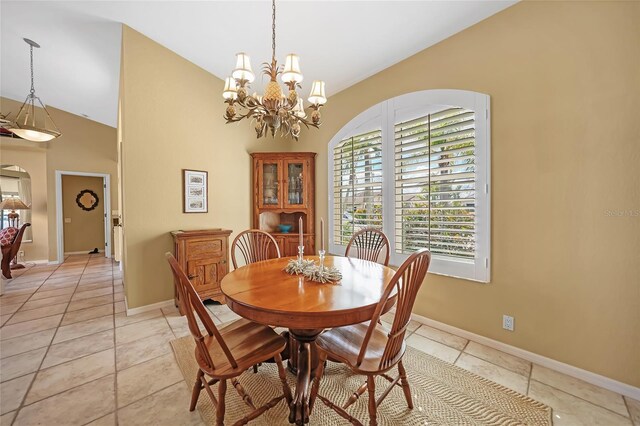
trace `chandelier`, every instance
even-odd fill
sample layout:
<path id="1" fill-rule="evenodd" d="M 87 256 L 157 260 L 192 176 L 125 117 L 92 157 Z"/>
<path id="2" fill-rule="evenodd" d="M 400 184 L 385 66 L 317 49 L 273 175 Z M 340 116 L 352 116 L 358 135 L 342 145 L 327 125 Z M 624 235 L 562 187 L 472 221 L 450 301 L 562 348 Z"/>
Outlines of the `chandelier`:
<path id="1" fill-rule="evenodd" d="M 14 122 L 8 128 L 11 132 L 24 139 L 36 142 L 46 142 L 51 140 L 60 136 L 61 134 L 42 101 L 35 95 L 34 82 L 33 48 L 40 48 L 39 44 L 29 39 L 25 38 L 23 39 L 30 47 L 31 89 L 19 111 Z M 36 109 L 36 100 L 40 107 Z"/>
<path id="2" fill-rule="evenodd" d="M 286 57 L 284 70 L 278 66 L 275 53 L 276 47 L 276 29 L 275 25 L 276 13 L 275 0 L 272 0 L 272 56 L 271 63 L 263 63 L 263 74 L 269 76 L 270 80 L 266 86 L 262 97 L 256 93 L 249 95 L 248 90 L 255 77 L 250 64 L 250 57 L 243 52 L 236 55 L 236 67 L 233 71 L 231 77 L 226 78 L 223 93 L 223 97 L 228 104 L 225 114 L 226 124 L 240 121 L 245 118 L 254 120 L 255 130 L 258 138 L 265 136 L 269 133 L 273 136 L 279 131 L 281 135 L 285 137 L 289 136 L 298 141 L 301 129 L 301 125 L 318 128 L 321 123 L 321 116 L 320 109 L 326 102 L 324 81 L 317 80 L 313 82 L 309 99 L 311 113 L 309 119 L 306 112 L 303 99 L 299 97 L 295 87 L 301 88 L 300 83 L 304 80 L 300 69 L 299 58 L 296 54 L 290 54 Z M 286 97 L 277 81 L 278 74 L 290 91 Z"/>

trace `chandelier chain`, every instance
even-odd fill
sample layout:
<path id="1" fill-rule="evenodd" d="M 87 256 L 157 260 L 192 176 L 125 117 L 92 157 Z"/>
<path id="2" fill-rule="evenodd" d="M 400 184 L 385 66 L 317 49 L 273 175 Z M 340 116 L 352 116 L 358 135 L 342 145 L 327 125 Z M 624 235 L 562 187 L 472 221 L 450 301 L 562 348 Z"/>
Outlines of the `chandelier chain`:
<path id="1" fill-rule="evenodd" d="M 275 0 L 272 0 L 272 60 L 275 60 L 276 54 L 276 7 Z"/>
<path id="2" fill-rule="evenodd" d="M 34 76 L 33 57 L 33 46 L 30 46 L 30 65 L 31 81 L 31 85 L 30 94 L 33 95 L 35 94 L 34 83 Z"/>

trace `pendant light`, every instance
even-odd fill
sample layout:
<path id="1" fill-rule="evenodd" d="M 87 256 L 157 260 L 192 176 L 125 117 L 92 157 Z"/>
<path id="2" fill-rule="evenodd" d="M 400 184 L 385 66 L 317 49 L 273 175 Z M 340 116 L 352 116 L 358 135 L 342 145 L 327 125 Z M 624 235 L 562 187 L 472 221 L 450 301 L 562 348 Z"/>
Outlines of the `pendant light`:
<path id="1" fill-rule="evenodd" d="M 51 140 L 60 136 L 61 134 L 40 98 L 36 96 L 34 86 L 33 53 L 33 48 L 40 48 L 39 44 L 29 39 L 25 38 L 23 39 L 30 47 L 31 89 L 25 101 L 21 107 L 12 126 L 9 130 L 18 136 L 29 141 L 40 142 L 46 142 Z"/>

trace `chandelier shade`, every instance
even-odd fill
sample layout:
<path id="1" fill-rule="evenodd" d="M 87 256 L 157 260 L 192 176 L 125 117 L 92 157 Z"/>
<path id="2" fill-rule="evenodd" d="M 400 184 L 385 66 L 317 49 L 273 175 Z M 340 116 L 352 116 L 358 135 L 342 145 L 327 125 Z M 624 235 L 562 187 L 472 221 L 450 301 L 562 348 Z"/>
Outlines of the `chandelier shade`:
<path id="1" fill-rule="evenodd" d="M 302 126 L 318 128 L 321 124 L 320 108 L 326 103 L 325 86 L 324 81 L 314 81 L 309 99 L 310 119 L 308 119 L 303 100 L 298 94 L 296 90 L 304 78 L 300 66 L 300 60 L 297 54 L 292 53 L 286 56 L 284 67 L 279 66 L 276 57 L 276 9 L 275 0 L 272 0 L 272 55 L 271 62 L 262 63 L 262 73 L 270 78 L 261 96 L 255 92 L 250 96 L 248 90 L 255 78 L 249 56 L 243 52 L 236 54 L 236 65 L 232 72 L 230 77 L 226 78 L 222 96 L 228 105 L 224 117 L 227 123 L 232 123 L 247 119 L 252 120 L 258 138 L 265 136 L 269 133 L 274 136 L 277 131 L 283 136 L 298 140 Z M 278 75 L 289 91 L 286 96 L 277 80 Z"/>
<path id="2" fill-rule="evenodd" d="M 236 80 L 232 77 L 228 77 L 225 79 L 225 83 L 223 91 L 223 98 L 227 100 L 232 99 L 230 100 L 235 100 L 237 97 L 237 85 Z"/>
<path id="3" fill-rule="evenodd" d="M 317 80 L 313 82 L 311 92 L 308 101 L 313 104 L 324 104 L 327 100 L 325 94 L 325 82 Z"/>
<path id="4" fill-rule="evenodd" d="M 236 54 L 236 67 L 232 73 L 232 77 L 237 80 L 245 80 L 249 83 L 254 82 L 255 76 L 251 68 L 251 64 L 249 56 L 243 52 L 240 53 Z"/>
<path id="5" fill-rule="evenodd" d="M 290 54 L 286 56 L 285 65 L 281 78 L 284 83 L 291 83 L 289 82 L 301 83 L 303 80 L 303 76 L 301 72 L 299 63 L 299 59 L 298 55 L 294 54 Z"/>
<path id="6" fill-rule="evenodd" d="M 24 40 L 30 47 L 31 88 L 12 125 L 8 130 L 20 137 L 24 139 L 36 142 L 47 142 L 62 135 L 55 124 L 44 104 L 35 93 L 34 82 L 33 59 L 33 48 L 40 48 L 39 44 L 31 40 L 25 38 Z"/>

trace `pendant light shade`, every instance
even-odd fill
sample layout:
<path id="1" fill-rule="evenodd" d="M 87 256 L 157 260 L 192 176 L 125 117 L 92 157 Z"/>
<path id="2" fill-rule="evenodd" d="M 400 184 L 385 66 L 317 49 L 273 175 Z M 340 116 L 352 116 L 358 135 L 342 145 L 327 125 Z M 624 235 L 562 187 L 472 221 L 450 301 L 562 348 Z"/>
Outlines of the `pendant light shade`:
<path id="1" fill-rule="evenodd" d="M 23 104 L 15 120 L 15 127 L 9 129 L 11 132 L 24 139 L 36 142 L 46 142 L 60 136 L 61 133 L 51 118 L 46 108 L 39 98 L 30 94 Z"/>
<path id="2" fill-rule="evenodd" d="M 33 61 L 33 48 L 40 48 L 39 44 L 31 40 L 25 38 L 24 40 L 30 47 L 31 83 L 31 89 L 25 101 L 21 107 L 14 121 L 14 125 L 9 130 L 18 136 L 24 139 L 36 142 L 46 142 L 58 137 L 62 134 L 53 121 L 45 106 L 40 99 L 35 93 L 34 84 Z"/>

